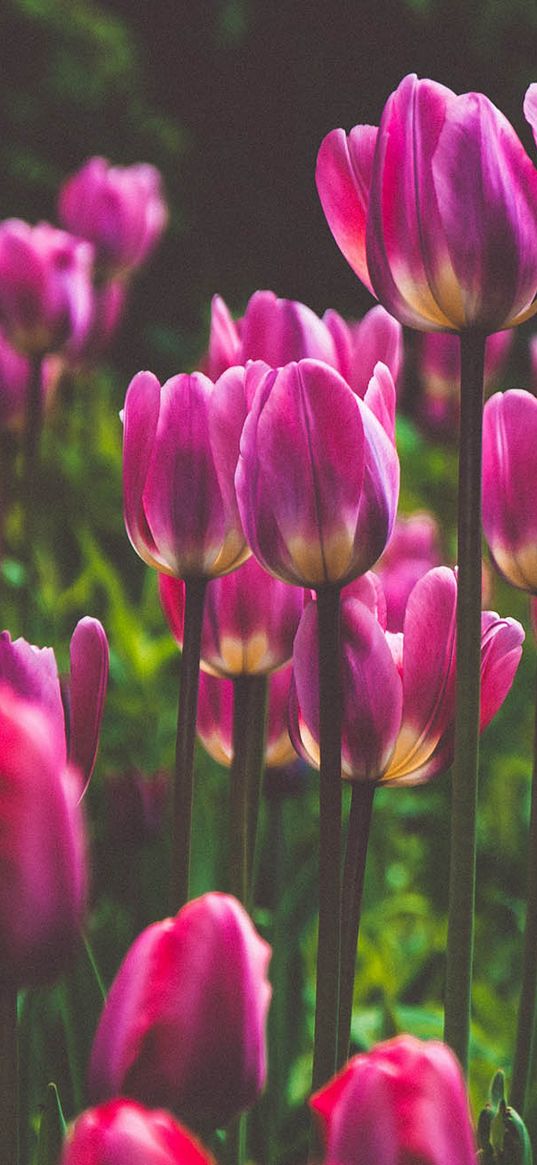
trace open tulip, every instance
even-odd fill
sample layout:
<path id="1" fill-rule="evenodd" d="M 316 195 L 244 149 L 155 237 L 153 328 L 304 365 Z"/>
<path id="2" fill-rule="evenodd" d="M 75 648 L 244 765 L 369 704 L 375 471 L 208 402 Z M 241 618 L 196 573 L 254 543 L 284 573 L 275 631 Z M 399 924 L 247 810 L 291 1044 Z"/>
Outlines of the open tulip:
<path id="1" fill-rule="evenodd" d="M 537 171 L 508 121 L 492 103 L 480 93 L 457 95 L 440 84 L 408 75 L 387 101 L 379 127 L 357 125 L 348 136 L 340 129 L 330 132 L 321 145 L 317 165 L 317 187 L 331 231 L 350 265 L 388 311 L 403 323 L 419 329 L 457 331 L 474 328 L 488 334 L 520 323 L 536 310 L 537 274 Z M 537 114 L 531 86 L 525 102 L 525 115 L 535 127 Z"/>
<path id="2" fill-rule="evenodd" d="M 513 585 L 537 595 L 537 487 L 536 483 L 537 463 L 537 398 L 523 390 L 512 390 L 495 394 L 486 404 L 484 412 L 483 453 L 483 527 L 494 564 L 502 575 Z"/>
<path id="3" fill-rule="evenodd" d="M 96 1101 L 122 1094 L 150 1105 L 161 1105 L 175 1111 L 192 1127 L 221 1127 L 253 1103 L 264 1086 L 266 1074 L 265 1026 L 271 991 L 266 974 L 271 949 L 258 935 L 242 906 L 231 896 L 211 892 L 188 903 L 177 916 L 152 925 L 142 932 L 127 954 L 112 985 L 94 1041 L 89 1072 L 90 1095 Z"/>
<path id="4" fill-rule="evenodd" d="M 424 1165 L 475 1165 L 476 1153 L 464 1080 L 458 1062 L 449 1048 L 437 1041 L 423 1042 L 406 1034 L 376 1046 L 368 1053 L 354 1056 L 334 1079 L 311 1098 L 310 1105 L 319 1124 L 325 1147 L 322 1165 L 406 1165 L 417 1161 Z"/>
<path id="5" fill-rule="evenodd" d="M 163 1110 L 149 1110 L 130 1100 L 116 1099 L 81 1114 L 70 1128 L 64 1145 L 60 1165 L 145 1165 L 214 1165 L 214 1159 L 191 1134 Z"/>
<path id="6" fill-rule="evenodd" d="M 242 434 L 236 480 L 238 502 L 245 532 L 255 556 L 271 574 L 295 585 L 317 588 L 330 584 L 342 585 L 369 569 L 384 548 L 394 523 L 399 485 L 399 464 L 393 440 L 395 390 L 389 370 L 379 363 L 363 402 L 336 371 L 320 361 L 304 360 L 276 370 L 265 371 L 256 364 L 250 365 L 246 374 L 247 395 L 250 381 L 257 383 L 252 403 Z"/>
<path id="7" fill-rule="evenodd" d="M 160 174 L 153 165 L 139 164 L 123 167 L 110 165 L 103 157 L 92 157 L 62 185 L 59 197 L 59 215 L 61 223 L 70 231 L 94 244 L 98 264 L 106 277 L 128 274 L 146 260 L 156 245 L 166 225 L 168 213 L 162 190 Z"/>
<path id="8" fill-rule="evenodd" d="M 232 682 L 204 672 L 200 677 L 197 726 L 198 735 L 207 752 L 220 764 L 229 767 L 233 760 L 233 714 L 234 694 Z M 288 703 L 292 669 L 290 665 L 270 676 L 268 685 L 266 733 L 264 762 L 267 767 L 279 768 L 287 765 L 297 757 L 289 736 L 288 725 Z"/>

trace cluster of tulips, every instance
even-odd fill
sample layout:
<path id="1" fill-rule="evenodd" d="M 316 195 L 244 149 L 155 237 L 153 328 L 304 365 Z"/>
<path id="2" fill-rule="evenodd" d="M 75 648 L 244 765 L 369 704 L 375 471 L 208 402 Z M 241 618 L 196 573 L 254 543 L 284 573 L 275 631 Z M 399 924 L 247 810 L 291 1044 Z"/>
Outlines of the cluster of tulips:
<path id="1" fill-rule="evenodd" d="M 182 653 L 176 761 L 172 791 L 170 917 L 148 926 L 129 949 L 106 999 L 87 1070 L 91 1106 L 70 1125 L 61 1152 L 61 1165 L 183 1165 L 213 1161 L 220 1130 L 227 1129 L 226 1160 L 242 1164 L 245 1152 L 243 1112 L 253 1106 L 266 1083 L 270 948 L 248 917 L 254 901 L 258 807 L 263 770 L 285 768 L 298 756 L 319 771 L 319 914 L 312 1110 L 316 1126 L 310 1157 L 331 1165 L 472 1165 L 477 1150 L 466 1095 L 474 909 L 478 737 L 509 695 L 525 636 L 518 621 L 482 609 L 481 514 L 494 565 L 511 584 L 537 596 L 537 521 L 534 504 L 537 433 L 537 399 L 522 389 L 492 396 L 483 411 L 483 388 L 508 356 L 509 329 L 537 312 L 537 171 L 503 115 L 480 93 L 458 97 L 437 84 L 407 76 L 387 103 L 379 126 L 332 131 L 320 146 L 316 182 L 328 222 L 342 253 L 379 302 L 358 325 L 259 290 L 238 322 L 216 296 L 201 371 L 179 373 L 162 385 L 152 372 L 140 371 L 128 387 L 123 413 L 124 524 L 136 552 L 157 571 L 162 608 Z M 16 1036 L 18 990 L 52 982 L 66 969 L 84 929 L 88 875 L 82 796 L 96 758 L 108 673 L 108 643 L 101 623 L 85 616 L 72 634 L 70 680 L 60 684 L 54 653 L 0 636 L 0 1025 L 4 1048 L 0 1078 L 0 1116 L 6 1165 L 17 1165 Z M 0 226 L 0 369 L 7 384 L 2 419 L 25 435 L 27 535 L 36 498 L 31 476 L 51 369 L 93 360 L 110 340 L 124 307 L 129 280 L 157 243 L 168 216 L 158 176 L 149 165 L 118 169 L 94 158 L 65 184 L 59 200 L 59 219 L 68 231 L 11 220 Z M 454 762 L 445 1044 L 401 1036 L 347 1062 L 362 892 L 374 791 L 378 785 L 419 785 L 444 773 Z M 399 463 L 395 439 L 396 400 L 403 359 L 402 324 L 422 331 L 421 364 L 430 391 L 424 417 L 432 426 L 457 424 L 461 399 L 458 568 L 442 565 L 436 526 L 427 514 L 397 521 Z M 486 1165 L 532 1160 L 523 1120 L 529 1079 L 537 981 L 537 793 L 531 822 L 527 929 L 510 1107 L 497 1080 L 477 1130 Z M 196 730 L 210 754 L 229 768 L 229 892 L 211 891 L 192 901 L 189 884 Z M 353 786 L 347 828 L 342 830 L 342 778 Z M 537 130 L 537 86 L 526 96 L 525 115 Z"/>

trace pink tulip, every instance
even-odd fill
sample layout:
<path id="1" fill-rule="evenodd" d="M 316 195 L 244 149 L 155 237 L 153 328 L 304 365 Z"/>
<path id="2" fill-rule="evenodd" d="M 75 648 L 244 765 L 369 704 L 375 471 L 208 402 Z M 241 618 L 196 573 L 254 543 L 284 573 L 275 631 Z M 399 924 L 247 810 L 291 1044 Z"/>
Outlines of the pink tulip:
<path id="1" fill-rule="evenodd" d="M 335 365 L 354 391 L 363 399 L 378 362 L 385 364 L 389 369 L 396 385 L 400 378 L 403 365 L 403 335 L 401 325 L 379 305 L 368 311 L 361 321 L 347 324 L 333 309 L 324 313 L 323 320 L 331 332 L 336 347 L 337 359 Z"/>
<path id="2" fill-rule="evenodd" d="M 385 106 L 380 127 L 356 126 L 348 137 L 342 129 L 334 130 L 322 141 L 317 164 L 317 186 L 329 226 L 344 256 L 367 287 L 400 322 L 425 331 L 474 328 L 489 333 L 519 324 L 536 310 L 537 272 L 537 172 L 508 121 L 484 95 L 475 92 L 458 96 L 440 84 L 411 75 L 404 78 Z M 537 124 L 533 85 L 526 96 L 525 113 L 533 127 Z"/>
<path id="3" fill-rule="evenodd" d="M 419 417 L 434 434 L 457 437 L 458 433 L 460 408 L 460 346 L 455 336 L 441 333 L 427 333 L 421 337 L 418 351 L 419 369 L 423 395 L 419 407 Z M 484 375 L 485 393 L 500 379 L 504 372 L 513 342 L 513 334 L 510 330 L 489 335 L 486 342 Z"/>
<path id="4" fill-rule="evenodd" d="M 145 164 L 138 164 L 125 167 L 112 166 L 102 157 L 93 157 L 63 184 L 59 197 L 59 216 L 63 226 L 75 234 L 93 243 L 98 263 L 106 277 L 128 274 L 143 263 L 154 249 L 167 223 L 168 211 L 162 190 L 160 174 L 155 167 Z"/>
<path id="5" fill-rule="evenodd" d="M 251 556 L 247 561 L 231 574 L 211 581 L 207 587 L 201 645 L 201 667 L 217 676 L 257 675 L 266 674 L 280 668 L 291 659 L 294 638 L 304 606 L 305 594 L 268 574 Z M 159 573 L 159 592 L 162 607 L 173 635 L 182 649 L 185 605 L 185 583 L 181 580 Z"/>
<path id="6" fill-rule="evenodd" d="M 155 924 L 144 930 L 127 953 L 110 991 L 94 1041 L 89 1072 L 90 1093 L 94 1102 L 122 1094 L 147 1104 L 168 1107 L 194 1126 L 222 1127 L 243 1110 L 251 1106 L 264 1086 L 266 1075 L 265 1025 L 271 990 L 266 974 L 271 949 L 258 935 L 242 906 L 231 896 L 211 892 L 187 904 L 176 917 Z"/>
<path id="7" fill-rule="evenodd" d="M 512 585 L 537 594 L 537 513 L 536 509 L 537 437 L 537 398 L 523 390 L 513 390 L 495 394 L 486 404 L 484 412 L 483 447 L 483 527 L 493 561 L 498 570 Z"/>
<path id="8" fill-rule="evenodd" d="M 235 322 L 221 297 L 215 296 L 212 301 L 210 335 L 205 370 L 214 380 L 227 368 L 233 365 L 244 365 L 250 360 L 262 360 L 273 368 L 308 357 L 320 359 L 339 369 L 335 343 L 329 327 L 307 306 L 297 301 L 278 298 L 272 291 L 256 291 L 250 298 L 243 318 Z"/>
<path id="9" fill-rule="evenodd" d="M 45 223 L 32 227 L 19 219 L 9 219 L 0 224 L 0 322 L 10 343 L 26 355 L 39 356 L 62 347 L 69 341 L 75 342 L 87 332 L 91 317 L 91 285 L 93 249 L 89 243 L 81 241 Z"/>
<path id="10" fill-rule="evenodd" d="M 140 372 L 132 380 L 125 399 L 123 463 L 125 525 L 132 544 L 142 559 L 159 570 L 181 578 L 218 576 L 234 569 L 249 556 L 238 511 L 233 479 L 239 451 L 239 440 L 246 413 L 243 369 L 233 368 L 224 373 L 214 385 L 203 373 L 183 374 L 173 377 L 162 386 L 151 372 Z"/>
<path id="11" fill-rule="evenodd" d="M 354 1056 L 334 1079 L 312 1097 L 310 1104 L 319 1125 L 325 1146 L 324 1165 L 418 1165 L 475 1165 L 476 1153 L 464 1080 L 458 1062 L 449 1048 L 438 1041 L 423 1042 L 409 1035 L 403 1035 L 378 1045 L 367 1053 Z"/>
<path id="12" fill-rule="evenodd" d="M 51 982 L 63 971 L 71 959 L 77 944 L 86 902 L 86 862 L 84 829 L 80 806 L 81 784 L 77 771 L 65 765 L 65 740 L 62 727 L 48 710 L 44 701 L 23 698 L 6 683 L 3 674 L 0 683 L 0 907 L 0 981 L 17 988 Z"/>
<path id="13" fill-rule="evenodd" d="M 232 682 L 203 672 L 200 676 L 197 722 L 198 735 L 207 752 L 221 765 L 230 767 L 233 760 L 233 715 L 234 687 Z M 292 669 L 290 665 L 269 677 L 265 753 L 265 766 L 272 768 L 282 768 L 296 759 L 296 753 L 289 736 L 288 725 L 288 703 Z"/>
<path id="14" fill-rule="evenodd" d="M 189 1132 L 164 1111 L 146 1109 L 130 1100 L 116 1099 L 84 1112 L 70 1128 L 64 1146 L 60 1165 L 215 1165 L 213 1158 Z"/>
<path id="15" fill-rule="evenodd" d="M 342 777 L 352 780 L 368 780 L 383 784 L 419 784 L 446 770 L 452 762 L 454 741 L 456 651 L 455 647 L 457 586 L 455 571 L 442 567 L 430 570 L 413 588 L 406 608 L 403 634 L 386 633 L 371 605 L 343 595 L 341 615 L 343 716 Z M 298 753 L 318 767 L 319 760 L 319 735 L 317 641 L 317 610 L 314 602 L 305 609 L 296 638 L 293 663 L 294 677 L 290 699 L 290 734 Z M 481 637 L 481 732 L 499 710 L 511 687 L 520 657 L 524 632 L 519 622 L 483 611 Z"/>
<path id="16" fill-rule="evenodd" d="M 40 706 L 62 742 L 62 764 L 67 759 L 81 771 L 87 786 L 95 765 L 108 678 L 109 655 L 106 634 L 100 622 L 90 617 L 85 617 L 78 622 L 71 639 L 70 652 L 70 679 L 67 685 L 67 698 L 69 713 L 66 722 L 55 656 L 51 648 L 36 648 L 22 638 L 12 641 L 8 631 L 0 633 L 0 682 L 7 683 L 19 696 Z"/>
<path id="17" fill-rule="evenodd" d="M 257 559 L 271 574 L 295 585 L 316 588 L 328 583 L 342 585 L 369 568 L 383 550 L 394 523 L 399 485 L 399 464 L 393 440 L 395 390 L 389 370 L 380 363 L 362 402 L 336 371 L 319 361 L 305 360 L 271 371 L 253 363 L 246 371 L 246 393 L 252 403 L 242 434 L 236 480 L 238 504 L 246 536 Z M 250 398 L 250 386 L 256 387 Z"/>
<path id="18" fill-rule="evenodd" d="M 409 596 L 415 584 L 427 571 L 441 562 L 438 523 L 432 514 L 424 512 L 397 519 L 391 538 L 375 569 L 380 579 L 386 600 L 387 610 L 387 629 L 392 632 L 398 632 L 403 630 L 405 610 Z"/>

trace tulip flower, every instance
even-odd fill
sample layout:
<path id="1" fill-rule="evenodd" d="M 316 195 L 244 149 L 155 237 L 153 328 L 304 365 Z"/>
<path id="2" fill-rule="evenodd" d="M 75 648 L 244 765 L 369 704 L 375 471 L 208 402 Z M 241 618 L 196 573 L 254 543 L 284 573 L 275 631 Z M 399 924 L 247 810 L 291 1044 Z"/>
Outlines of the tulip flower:
<path id="1" fill-rule="evenodd" d="M 323 317 L 323 321 L 329 329 L 335 343 L 337 356 L 335 366 L 356 393 L 363 398 L 378 362 L 385 364 L 389 369 L 396 385 L 400 378 L 403 365 L 403 335 L 401 325 L 380 304 L 368 311 L 361 321 L 347 324 L 336 311 L 328 310 Z"/>
<path id="2" fill-rule="evenodd" d="M 428 430 L 439 436 L 456 437 L 459 429 L 460 399 L 460 357 L 458 340 L 454 335 L 439 333 L 426 333 L 420 339 L 418 358 L 422 395 L 418 408 L 418 416 Z M 485 349 L 484 382 L 485 393 L 501 379 L 512 347 L 513 333 L 508 330 L 488 336 Z"/>
<path id="3" fill-rule="evenodd" d="M 20 696 L 40 706 L 62 742 L 62 764 L 68 760 L 82 772 L 87 787 L 95 765 L 108 678 L 109 651 L 106 635 L 100 621 L 89 617 L 85 617 L 78 622 L 71 639 L 70 652 L 70 679 L 66 687 L 67 717 L 64 708 L 55 657 L 52 648 L 36 648 L 22 638 L 12 641 L 8 631 L 0 633 L 0 682 L 5 682 Z"/>
<path id="4" fill-rule="evenodd" d="M 139 164 L 123 167 L 110 165 L 103 157 L 93 157 L 65 182 L 60 191 L 58 208 L 60 220 L 68 230 L 93 244 L 100 269 L 107 278 L 127 275 L 145 261 L 156 246 L 167 223 L 168 211 L 162 190 L 160 174 L 153 165 Z"/>
<path id="5" fill-rule="evenodd" d="M 394 523 L 399 483 L 399 465 L 393 441 L 394 385 L 388 369 L 379 364 L 363 401 L 355 395 L 338 373 L 319 361 L 305 360 L 260 374 L 258 365 L 249 366 L 246 375 L 247 395 L 250 380 L 258 382 L 242 435 L 236 481 L 239 510 L 250 546 L 265 569 L 287 582 L 315 589 L 330 584 L 342 585 L 369 569 L 384 548 Z"/>
<path id="6" fill-rule="evenodd" d="M 354 1056 L 328 1085 L 311 1097 L 310 1104 L 321 1131 L 325 1148 L 322 1165 L 404 1165 L 419 1161 L 423 1165 L 475 1165 L 476 1155 L 468 1102 L 463 1078 L 458 1062 L 449 1048 L 437 1041 L 423 1042 L 409 1035 L 402 1035 L 374 1047 L 370 1052 Z"/>
<path id="7" fill-rule="evenodd" d="M 91 318 L 91 284 L 93 253 L 91 245 L 45 223 L 32 227 L 17 218 L 0 223 L 0 322 L 10 343 L 21 352 L 32 357 L 41 357 L 45 352 L 54 351 L 86 334 Z"/>
<path id="8" fill-rule="evenodd" d="M 432 514 L 424 512 L 397 519 L 391 538 L 381 558 L 376 566 L 376 574 L 379 576 L 386 600 L 387 612 L 386 628 L 392 632 L 403 631 L 405 609 L 410 594 L 418 580 L 433 567 L 439 565 L 441 560 L 440 556 L 438 523 Z"/>
<path id="9" fill-rule="evenodd" d="M 537 171 L 508 121 L 484 95 L 475 92 L 458 96 L 440 84 L 411 75 L 404 78 L 386 104 L 379 127 L 357 125 L 348 136 L 340 128 L 329 133 L 320 147 L 317 165 L 317 186 L 328 224 L 344 256 L 367 287 L 400 322 L 421 330 L 461 331 L 468 328 L 490 333 L 518 324 L 536 311 L 537 273 Z M 525 115 L 534 127 L 537 119 L 531 86 L 525 102 Z"/>
<path id="10" fill-rule="evenodd" d="M 221 765 L 230 768 L 233 758 L 233 682 L 203 672 L 200 678 L 197 729 L 201 741 L 208 753 Z M 268 688 L 267 717 L 264 764 L 268 767 L 275 768 L 284 767 L 296 758 L 296 753 L 290 739 L 287 723 L 288 703 L 292 669 L 290 665 L 270 676 Z"/>
<path id="11" fill-rule="evenodd" d="M 122 1094 L 149 1105 L 161 1105 L 175 1111 L 192 1127 L 222 1127 L 243 1110 L 251 1106 L 264 1086 L 266 1073 L 265 1026 L 271 990 L 266 974 L 271 949 L 258 935 L 242 906 L 227 894 L 209 893 L 188 903 L 177 916 L 152 925 L 142 932 L 127 954 L 112 985 L 94 1041 L 89 1072 L 89 1089 L 94 1102 Z"/>
<path id="12" fill-rule="evenodd" d="M 80 806 L 81 784 L 79 774 L 65 763 L 65 740 L 62 727 L 51 708 L 38 698 L 24 698 L 6 682 L 3 672 L 0 682 L 0 890 L 0 989 L 50 983 L 61 973 L 70 960 L 78 941 L 86 900 L 86 862 L 84 829 Z"/>
<path id="13" fill-rule="evenodd" d="M 161 1165 L 214 1165 L 214 1159 L 191 1134 L 163 1110 L 149 1110 L 128 1099 L 116 1099 L 82 1113 L 69 1129 L 63 1149 L 60 1165 L 112 1165 Z"/>
<path id="14" fill-rule="evenodd" d="M 243 318 L 235 322 L 221 296 L 214 296 L 211 305 L 211 321 L 209 343 L 204 369 L 212 379 L 216 379 L 225 369 L 235 365 L 244 365 L 250 360 L 262 360 L 274 368 L 307 357 L 323 360 L 340 370 L 336 352 L 336 345 L 328 325 L 307 306 L 297 301 L 279 298 L 271 291 L 260 290 L 250 296 Z"/>
<path id="15" fill-rule="evenodd" d="M 483 457 L 483 527 L 494 564 L 506 580 L 518 588 L 537 594 L 537 558 L 536 481 L 537 399 L 525 390 L 513 390 L 495 394 L 486 404 L 484 412 Z"/>

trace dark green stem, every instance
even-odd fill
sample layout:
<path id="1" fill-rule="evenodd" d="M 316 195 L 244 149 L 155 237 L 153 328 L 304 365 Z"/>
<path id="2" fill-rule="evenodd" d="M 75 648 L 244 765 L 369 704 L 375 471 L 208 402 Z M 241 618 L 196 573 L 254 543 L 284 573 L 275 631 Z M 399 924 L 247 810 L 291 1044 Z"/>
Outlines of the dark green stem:
<path id="1" fill-rule="evenodd" d="M 362 900 L 368 844 L 375 786 L 373 782 L 353 782 L 343 878 L 342 909 L 342 946 L 338 1057 L 340 1065 L 348 1059 L 350 1038 L 356 957 L 360 924 Z"/>
<path id="2" fill-rule="evenodd" d="M 194 757 L 199 679 L 199 664 L 203 615 L 207 578 L 193 578 L 185 581 L 185 607 L 184 630 L 177 729 L 175 775 L 172 798 L 172 842 L 170 896 L 170 909 L 173 914 L 188 901 L 189 893 Z"/>
<path id="3" fill-rule="evenodd" d="M 248 836 L 248 892 L 250 906 L 255 885 L 256 857 L 256 845 L 262 786 L 265 769 L 265 750 L 267 718 L 268 680 L 266 675 L 250 677 L 249 720 L 247 726 L 247 766 L 249 789 L 248 793 L 249 813 Z"/>
<path id="4" fill-rule="evenodd" d="M 532 1060 L 536 1014 L 537 976 L 537 684 L 536 682 L 533 771 L 531 799 L 531 810 L 528 841 L 526 918 L 522 970 L 522 983 L 519 1005 L 517 1033 L 509 1103 L 521 1116 L 525 1115 L 526 1099 Z"/>
<path id="5" fill-rule="evenodd" d="M 454 760 L 452 779 L 452 813 L 445 1009 L 445 1040 L 455 1051 L 465 1072 L 468 1066 L 474 929 L 476 839 L 480 695 L 481 613 L 481 479 L 484 352 L 486 337 L 479 333 L 461 333 L 461 405 L 459 473 L 456 721 Z"/>
<path id="6" fill-rule="evenodd" d="M 255 847 L 262 778 L 264 770 L 267 676 L 245 675 L 234 679 L 233 726 L 233 759 L 230 776 L 229 830 L 230 890 L 243 904 L 248 904 L 252 890 Z"/>
<path id="7" fill-rule="evenodd" d="M 26 570 L 22 618 L 25 635 L 30 639 L 33 634 L 33 614 L 37 587 L 35 550 L 39 519 L 40 440 L 42 425 L 41 359 L 33 357 L 28 392 L 24 438 L 22 494 L 24 515 L 22 555 Z"/>
<path id="8" fill-rule="evenodd" d="M 0 989 L 0 1121 L 3 1165 L 18 1165 L 18 1055 L 17 1032 L 17 991 L 12 986 L 4 984 Z"/>
<path id="9" fill-rule="evenodd" d="M 313 1090 L 317 1089 L 333 1075 L 337 1067 L 340 953 L 341 893 L 341 695 L 340 658 L 340 597 L 338 588 L 328 586 L 318 591 L 317 597 L 318 619 L 320 721 L 320 810 L 319 865 L 319 920 L 313 1077 Z"/>

